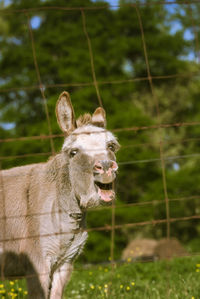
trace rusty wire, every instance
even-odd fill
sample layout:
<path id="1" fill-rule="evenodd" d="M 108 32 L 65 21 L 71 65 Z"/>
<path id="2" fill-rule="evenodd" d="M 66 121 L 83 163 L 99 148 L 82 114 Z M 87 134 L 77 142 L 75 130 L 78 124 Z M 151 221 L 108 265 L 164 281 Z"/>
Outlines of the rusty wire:
<path id="1" fill-rule="evenodd" d="M 99 89 L 96 77 L 95 68 L 94 63 L 93 52 L 89 35 L 87 29 L 86 24 L 86 20 L 85 13 L 83 9 L 81 9 L 81 13 L 82 19 L 83 30 L 87 40 L 89 53 L 90 58 L 91 68 L 92 73 L 93 81 L 95 88 L 98 100 L 100 106 L 103 107 L 102 99 L 101 98 Z"/>
<path id="2" fill-rule="evenodd" d="M 44 91 L 44 87 L 42 82 L 39 68 L 37 60 L 35 45 L 35 43 L 32 29 L 30 23 L 30 19 L 28 14 L 26 11 L 27 22 L 29 34 L 31 42 L 33 56 L 34 64 L 36 72 L 39 85 L 39 90 L 40 90 L 43 101 L 46 117 L 49 133 L 50 138 L 51 150 L 53 155 L 55 152 L 53 138 L 51 137 L 52 133 L 50 118 L 49 113 L 47 102 Z"/>
<path id="3" fill-rule="evenodd" d="M 137 77 L 135 78 L 126 79 L 120 80 L 116 80 L 102 81 L 96 80 L 96 82 L 94 85 L 94 81 L 85 83 L 81 82 L 73 83 L 65 83 L 59 84 L 59 83 L 49 84 L 45 84 L 44 83 L 43 88 L 49 89 L 52 88 L 61 87 L 65 88 L 66 87 L 81 87 L 94 86 L 95 84 L 100 85 L 110 85 L 114 84 L 114 85 L 130 83 L 134 82 L 149 81 L 149 77 Z M 199 77 L 200 75 L 199 71 L 195 71 L 197 72 L 189 72 L 174 74 L 171 75 L 153 76 L 150 77 L 154 80 L 161 80 L 179 78 L 184 78 Z M 35 85 L 31 86 L 26 86 L 7 88 L 0 88 L 0 93 L 7 93 L 12 91 L 25 90 L 32 90 L 37 89 L 40 87 L 38 85 Z"/>
<path id="4" fill-rule="evenodd" d="M 124 128 L 120 128 L 112 129 L 111 131 L 114 133 L 124 132 L 133 131 L 135 132 L 142 131 L 150 130 L 159 129 L 175 128 L 193 126 L 198 126 L 200 125 L 200 121 L 195 121 L 193 122 L 185 122 L 177 123 L 165 124 L 161 124 L 145 126 L 130 127 Z M 14 142 L 19 141 L 39 140 L 42 140 L 52 138 L 64 137 L 64 134 L 54 134 L 50 135 L 42 135 L 36 136 L 20 137 L 10 138 L 0 139 L 0 143 Z M 164 141 L 162 142 L 166 143 L 169 141 Z"/>
<path id="5" fill-rule="evenodd" d="M 142 19 L 138 8 L 135 4 L 134 8 L 135 7 L 141 32 L 143 47 L 146 65 L 147 71 L 147 76 L 149 79 L 149 83 L 152 94 L 155 104 L 157 115 L 158 123 L 161 124 L 160 109 L 159 101 L 154 89 L 153 81 L 151 75 L 149 60 L 146 45 Z M 161 133 L 159 129 L 160 135 L 160 147 L 159 145 L 160 152 L 160 156 L 162 172 L 162 176 L 164 193 L 166 205 L 166 209 L 167 227 L 167 237 L 169 240 L 170 236 L 170 224 L 169 203 L 167 187 L 166 174 L 165 167 L 165 163 L 163 145 L 163 139 Z"/>
<path id="6" fill-rule="evenodd" d="M 154 219 L 147 221 L 135 222 L 133 223 L 115 224 L 114 229 L 116 230 L 127 229 L 137 227 L 149 226 L 150 225 L 154 226 L 162 224 L 167 224 L 167 222 L 173 223 L 183 221 L 194 220 L 198 220 L 200 219 L 200 215 L 194 215 L 190 216 L 178 217 L 174 218 L 170 217 L 170 219 Z M 63 232 L 58 231 L 60 232 L 54 233 L 38 234 L 34 235 L 30 235 L 25 237 L 21 237 L 5 238 L 2 240 L 0 240 L 0 243 L 3 243 L 12 242 L 30 239 L 36 239 L 45 238 L 51 236 L 55 236 L 71 234 L 71 230 L 70 232 L 66 231 L 61 231 Z M 78 229 L 72 233 L 76 234 L 82 231 L 90 232 L 97 231 L 111 231 L 113 230 L 112 223 L 111 225 L 107 225 L 103 226 L 90 228 L 82 230 L 83 229 Z"/>
<path id="7" fill-rule="evenodd" d="M 115 205 L 115 209 L 127 208 L 139 206 L 141 207 L 149 205 L 151 205 L 155 206 L 160 204 L 164 204 L 166 202 L 163 200 L 154 200 L 150 201 L 138 202 L 123 204 L 119 204 Z M 19 218 L 32 217 L 39 216 L 37 217 L 49 215 L 62 213 L 65 214 L 65 212 L 61 212 L 53 211 L 51 212 L 31 213 L 26 214 L 22 215 L 23 214 L 6 216 L 6 219 L 12 219 Z M 190 196 L 175 198 L 169 198 L 169 202 L 179 202 L 195 200 L 200 200 L 200 195 L 193 195 L 195 196 Z M 92 208 L 91 207 L 90 212 L 95 211 L 108 209 L 112 209 L 112 205 L 108 206 L 100 206 L 96 208 Z M 0 220 L 4 219 L 4 217 L 0 217 Z"/>

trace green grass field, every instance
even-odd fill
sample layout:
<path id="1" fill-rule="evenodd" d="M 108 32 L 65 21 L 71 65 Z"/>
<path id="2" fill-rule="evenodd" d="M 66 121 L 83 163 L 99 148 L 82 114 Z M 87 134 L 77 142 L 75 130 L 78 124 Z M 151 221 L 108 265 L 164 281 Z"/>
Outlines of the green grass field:
<path id="1" fill-rule="evenodd" d="M 163 261 L 143 263 L 124 263 L 126 264 L 116 266 L 114 270 L 110 267 L 95 266 L 91 267 L 86 270 L 75 270 L 72 275 L 72 278 L 65 291 L 65 298 L 79 298 L 83 299 L 90 298 L 120 298 L 157 299 L 161 298 L 180 299 L 200 299 L 200 257 L 186 257 L 184 258 L 179 258 L 168 261 Z"/>
<path id="2" fill-rule="evenodd" d="M 185 257 L 183 258 L 177 258 L 170 261 L 144 262 L 146 263 L 138 262 L 133 263 L 129 262 L 115 266 L 113 270 L 110 265 L 104 266 L 89 266 L 85 269 L 77 264 L 73 273 L 71 280 L 66 288 L 64 296 L 65 299 L 73 299 L 78 298 L 82 299 L 97 298 L 114 298 L 157 299 L 161 298 L 180 299 L 200 299 L 200 257 Z M 8 281 L 0 282 L 0 298 L 2 299 L 27 298 L 27 293 L 24 281 L 16 280 L 12 281 Z"/>

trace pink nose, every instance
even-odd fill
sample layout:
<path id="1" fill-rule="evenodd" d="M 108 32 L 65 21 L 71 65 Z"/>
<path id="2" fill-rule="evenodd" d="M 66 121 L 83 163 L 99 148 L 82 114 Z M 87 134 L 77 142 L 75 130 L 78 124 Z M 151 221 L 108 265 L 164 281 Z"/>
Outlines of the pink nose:
<path id="1" fill-rule="evenodd" d="M 118 168 L 118 166 L 116 162 L 111 160 L 103 160 L 101 161 L 97 161 L 94 166 L 94 171 L 98 173 L 103 174 L 104 172 L 111 171 L 116 171 Z"/>

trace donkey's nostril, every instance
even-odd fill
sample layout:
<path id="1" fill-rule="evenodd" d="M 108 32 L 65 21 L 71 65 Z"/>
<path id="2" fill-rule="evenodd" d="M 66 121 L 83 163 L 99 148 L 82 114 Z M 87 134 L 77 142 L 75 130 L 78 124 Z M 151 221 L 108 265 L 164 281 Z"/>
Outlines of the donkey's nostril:
<path id="1" fill-rule="evenodd" d="M 96 165 L 95 168 L 98 169 L 102 169 L 102 166 Z"/>
<path id="2" fill-rule="evenodd" d="M 98 172 L 103 173 L 104 172 L 103 167 L 100 163 L 97 162 L 94 166 L 94 170 Z"/>
<path id="3" fill-rule="evenodd" d="M 112 161 L 111 167 L 115 172 L 118 168 L 118 166 L 116 162 L 114 161 Z"/>

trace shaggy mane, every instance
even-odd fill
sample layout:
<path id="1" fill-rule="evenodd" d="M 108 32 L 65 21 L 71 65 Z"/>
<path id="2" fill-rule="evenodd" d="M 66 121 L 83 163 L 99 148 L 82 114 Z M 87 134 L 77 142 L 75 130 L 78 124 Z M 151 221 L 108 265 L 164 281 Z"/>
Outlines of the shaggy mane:
<path id="1" fill-rule="evenodd" d="M 76 123 L 77 123 L 77 127 L 81 127 L 85 125 L 92 124 L 92 118 L 91 114 L 87 113 L 84 113 L 86 114 L 80 116 L 77 120 Z"/>

